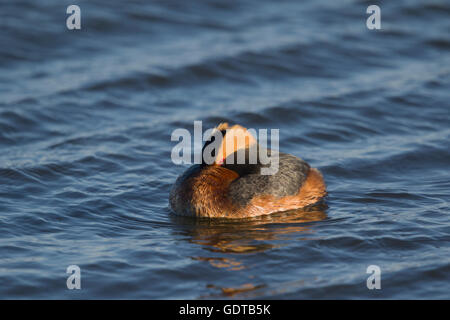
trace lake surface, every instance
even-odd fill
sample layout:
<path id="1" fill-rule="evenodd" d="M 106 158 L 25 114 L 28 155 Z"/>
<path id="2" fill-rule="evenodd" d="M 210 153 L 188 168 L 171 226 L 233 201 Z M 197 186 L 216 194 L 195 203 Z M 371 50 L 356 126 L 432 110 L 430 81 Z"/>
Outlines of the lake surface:
<path id="1" fill-rule="evenodd" d="M 446 1 L 384 1 L 376 3 L 381 7 L 381 30 L 368 30 L 366 10 L 371 1 L 126 1 L 81 1 L 81 30 L 67 30 L 66 23 L 68 1 L 28 1 L 3 2 L 0 19 L 0 298 L 73 299 L 160 299 L 263 298 L 286 299 L 427 298 L 450 299 L 450 280 L 450 3 Z M 198 220 L 173 216 L 168 206 L 168 193 L 177 176 L 188 167 L 173 164 L 170 155 L 175 143 L 170 140 L 171 132 L 179 127 L 192 131 L 195 119 L 203 121 L 204 130 L 225 121 L 253 128 L 280 129 L 280 151 L 297 155 L 322 171 L 330 192 L 324 204 L 304 210 L 241 221 Z M 78 265 L 81 269 L 81 290 L 67 290 L 67 266 Z M 366 285 L 370 264 L 381 268 L 381 290 L 369 290 Z"/>

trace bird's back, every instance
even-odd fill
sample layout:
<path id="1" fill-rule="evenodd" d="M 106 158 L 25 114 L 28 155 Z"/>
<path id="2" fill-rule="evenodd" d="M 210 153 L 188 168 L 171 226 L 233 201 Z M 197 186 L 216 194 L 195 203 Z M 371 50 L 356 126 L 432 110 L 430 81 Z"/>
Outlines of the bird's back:
<path id="1" fill-rule="evenodd" d="M 239 175 L 237 179 L 231 182 L 228 193 L 233 203 L 242 207 L 247 205 L 254 197 L 262 195 L 270 195 L 279 198 L 287 196 L 292 196 L 298 193 L 300 188 L 304 183 L 307 177 L 310 167 L 305 161 L 292 155 L 280 152 L 278 155 L 278 170 L 273 174 L 265 175 L 261 174 L 261 168 L 269 168 L 269 164 L 264 165 L 259 162 L 256 164 L 230 164 L 224 164 L 225 168 L 236 171 Z M 269 149 L 267 155 L 272 157 L 272 161 L 274 161 L 275 154 L 271 154 Z"/>

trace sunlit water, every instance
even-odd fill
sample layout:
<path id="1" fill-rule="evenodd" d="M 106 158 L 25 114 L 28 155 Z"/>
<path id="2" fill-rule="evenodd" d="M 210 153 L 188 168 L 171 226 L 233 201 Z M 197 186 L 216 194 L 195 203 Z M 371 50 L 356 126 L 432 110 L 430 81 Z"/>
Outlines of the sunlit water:
<path id="1" fill-rule="evenodd" d="M 450 150 L 450 6 L 448 1 L 381 1 L 382 30 L 367 30 L 366 23 L 368 1 L 131 1 L 81 1 L 82 30 L 68 31 L 65 23 L 68 1 L 27 1 L 2 2 L 0 17 L 0 243 L 0 298 L 284 298 L 449 298 L 450 248 L 449 240 Z M 207 221 L 175 217 L 168 208 L 168 193 L 177 176 L 187 167 L 172 164 L 170 135 L 175 128 L 193 129 L 193 120 L 202 120 L 205 130 L 224 120 L 251 128 L 280 128 L 280 150 L 301 157 L 323 172 L 330 193 L 324 204 L 315 208 L 244 221 Z M 66 289 L 66 268 L 73 264 L 81 267 L 81 290 Z M 367 266 L 378 265 L 381 269 L 381 290 L 367 290 Z"/>

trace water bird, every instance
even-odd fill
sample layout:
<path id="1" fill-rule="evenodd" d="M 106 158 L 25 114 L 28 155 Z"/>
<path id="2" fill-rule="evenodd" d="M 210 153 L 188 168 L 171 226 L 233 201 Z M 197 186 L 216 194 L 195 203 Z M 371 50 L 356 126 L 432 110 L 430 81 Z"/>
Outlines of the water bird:
<path id="1" fill-rule="evenodd" d="M 245 127 L 236 124 L 230 127 L 227 123 L 221 123 L 214 129 L 210 139 L 204 145 L 202 149 L 202 163 L 193 165 L 178 177 L 171 190 L 169 198 L 170 206 L 174 213 L 178 215 L 207 218 L 248 218 L 301 208 L 315 204 L 326 196 L 326 187 L 322 174 L 303 160 L 293 155 L 266 149 L 262 150 L 256 139 Z M 271 160 L 277 162 L 278 170 L 272 174 L 262 174 L 262 168 L 269 169 L 269 164 L 261 158 L 260 151 L 264 151 Z M 205 159 L 205 154 L 211 156 L 214 162 L 208 163 Z M 216 143 L 219 148 L 211 148 L 211 143 Z M 217 142 L 215 137 L 220 137 Z"/>

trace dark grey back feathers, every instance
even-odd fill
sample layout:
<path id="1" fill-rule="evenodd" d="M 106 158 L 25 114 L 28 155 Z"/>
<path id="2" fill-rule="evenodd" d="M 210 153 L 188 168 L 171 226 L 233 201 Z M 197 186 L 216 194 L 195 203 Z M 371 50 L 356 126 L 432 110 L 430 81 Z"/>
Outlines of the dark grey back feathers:
<path id="1" fill-rule="evenodd" d="M 280 153 L 278 155 L 279 170 L 273 175 L 261 175 L 261 168 L 270 166 L 271 164 L 263 165 L 258 157 L 256 164 L 249 164 L 248 148 L 246 151 L 246 164 L 232 164 L 228 163 L 230 157 L 234 157 L 234 162 L 236 163 L 236 152 L 228 157 L 225 161 L 223 166 L 238 173 L 240 177 L 232 182 L 229 188 L 229 195 L 235 205 L 246 206 L 255 196 L 265 194 L 277 197 L 283 197 L 297 194 L 307 177 L 310 166 L 303 160 L 290 154 Z M 271 151 L 266 149 L 269 156 L 272 156 Z"/>

